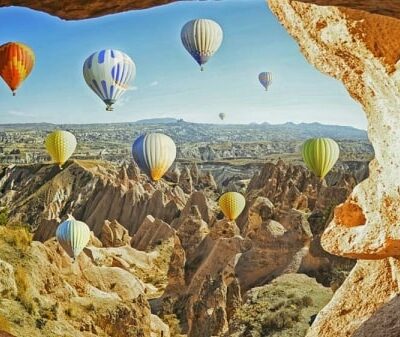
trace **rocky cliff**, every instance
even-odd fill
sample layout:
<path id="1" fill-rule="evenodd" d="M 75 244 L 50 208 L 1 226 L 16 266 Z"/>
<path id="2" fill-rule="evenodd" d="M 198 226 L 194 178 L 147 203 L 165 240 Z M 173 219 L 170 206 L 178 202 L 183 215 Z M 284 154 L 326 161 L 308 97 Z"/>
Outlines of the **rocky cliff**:
<path id="1" fill-rule="evenodd" d="M 39 279 L 33 288 L 40 291 L 48 270 L 65 275 L 73 274 L 73 280 L 64 278 L 51 285 L 43 301 L 53 301 L 52 293 L 59 293 L 67 302 L 71 300 L 65 292 L 68 288 L 65 282 L 79 285 L 84 288 L 73 301 L 86 301 L 87 293 L 114 298 L 117 307 L 141 294 L 143 298 L 136 312 L 126 308 L 128 317 L 137 317 L 141 309 L 145 318 L 142 329 L 160 316 L 175 331 L 181 331 L 190 337 L 223 335 L 233 331 L 242 331 L 241 325 L 234 327 L 235 317 L 252 289 L 266 284 L 283 274 L 304 273 L 335 290 L 354 265 L 347 259 L 338 258 L 323 251 L 320 244 L 320 235 L 332 216 L 333 207 L 344 201 L 358 181 L 354 175 L 339 170 L 329 175 L 324 184 L 302 166 L 287 164 L 280 160 L 277 164 L 268 163 L 252 178 L 245 192 L 247 206 L 236 222 L 225 221 L 217 206 L 218 191 L 211 174 L 200 171 L 196 166 L 180 168 L 169 173 L 166 179 L 154 184 L 133 165 L 118 167 L 107 162 L 71 161 L 61 170 L 50 165 L 9 166 L 0 173 L 0 204 L 8 207 L 10 231 L 16 224 L 26 223 L 34 233 L 34 241 L 27 249 L 29 261 L 24 256 L 22 266 L 5 254 L 0 257 L 14 268 L 35 265 L 37 270 L 47 270 L 40 275 L 33 273 L 31 277 Z M 56 226 L 68 213 L 87 222 L 94 234 L 91 242 L 78 262 L 80 267 L 74 266 L 65 258 L 53 238 Z M 323 304 L 316 299 L 317 303 L 300 305 L 298 309 L 316 314 Z M 89 313 L 85 319 L 93 331 L 107 331 Z M 63 315 L 60 319 L 79 328 L 82 322 Z M 294 317 L 303 328 L 309 319 L 305 313 Z M 25 332 L 19 325 L 11 324 L 10 332 Z M 305 292 L 316 287 L 312 281 L 305 283 Z M 18 288 L 14 294 L 10 301 L 18 297 Z M 50 329 L 55 323 L 46 321 Z M 118 336 L 114 331 L 109 336 Z M 43 335 L 50 335 L 47 329 Z M 132 284 L 126 289 L 125 284 Z"/>
<path id="2" fill-rule="evenodd" d="M 304 55 L 318 69 L 342 81 L 351 96 L 362 104 L 368 119 L 368 134 L 374 148 L 376 158 L 370 165 L 370 177 L 355 187 L 347 201 L 336 209 L 334 218 L 322 236 L 322 245 L 325 250 L 336 255 L 360 259 L 349 277 L 330 303 L 318 316 L 308 336 L 350 336 L 382 306 L 398 294 L 398 263 L 400 235 L 398 221 L 400 214 L 399 201 L 399 174 L 400 158 L 396 150 L 400 142 L 398 109 L 400 105 L 399 91 L 400 79 L 398 64 L 400 57 L 399 41 L 400 36 L 399 5 L 394 1 L 334 1 L 324 0 L 314 1 L 268 0 L 270 7 L 291 35 L 297 40 Z M 390 336 L 399 336 L 400 330 L 391 332 Z"/>
<path id="3" fill-rule="evenodd" d="M 48 0 L 44 1 L 26 0 L 0 0 L 0 7 L 5 6 L 19 6 L 28 7 L 37 10 L 43 11 L 67 20 L 74 20 L 100 16 L 110 14 L 136 9 L 142 9 L 167 4 L 172 2 L 175 0 L 140 0 L 130 1 L 126 0 L 113 2 L 106 2 L 99 0 L 91 1 L 93 0 L 77 1 L 66 1 Z"/>

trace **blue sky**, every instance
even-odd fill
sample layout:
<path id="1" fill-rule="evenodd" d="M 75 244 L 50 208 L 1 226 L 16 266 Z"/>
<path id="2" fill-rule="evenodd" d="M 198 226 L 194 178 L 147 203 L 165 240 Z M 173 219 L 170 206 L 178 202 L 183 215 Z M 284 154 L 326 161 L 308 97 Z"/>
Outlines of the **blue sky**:
<path id="1" fill-rule="evenodd" d="M 226 0 L 215 2 L 182 2 L 141 11 L 135 11 L 82 21 L 64 21 L 46 14 L 22 8 L 0 8 L 0 44 L 10 41 L 20 41 L 32 46 L 36 55 L 36 66 L 14 98 L 4 83 L 0 82 L 0 123 L 24 122 L 79 123 L 133 121 L 146 118 L 173 117 L 195 122 L 219 122 L 217 113 L 226 112 L 228 123 L 267 122 L 271 123 L 296 122 L 318 122 L 330 124 L 350 125 L 361 128 L 366 128 L 366 120 L 360 105 L 352 100 L 340 82 L 320 73 L 306 62 L 294 40 L 289 36 L 266 6 L 265 0 Z M 105 48 L 120 49 L 132 57 L 137 67 L 137 75 L 132 88 L 117 103 L 114 112 L 106 112 L 103 103 L 85 84 L 82 74 L 83 61 L 93 52 Z M 180 28 L 189 20 L 200 17 L 214 19 L 221 25 L 224 31 L 224 41 L 219 51 L 206 65 L 206 70 L 202 73 L 195 62 L 182 46 L 180 39 Z M 273 71 L 274 81 L 267 94 L 260 85 L 257 76 L 260 71 Z"/>

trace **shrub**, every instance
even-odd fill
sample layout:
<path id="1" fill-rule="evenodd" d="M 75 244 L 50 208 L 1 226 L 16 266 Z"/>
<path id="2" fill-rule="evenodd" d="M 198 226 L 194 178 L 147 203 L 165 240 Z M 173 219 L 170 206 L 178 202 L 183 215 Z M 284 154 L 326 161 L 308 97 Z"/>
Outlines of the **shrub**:
<path id="1" fill-rule="evenodd" d="M 5 317 L 1 315 L 0 316 L 0 331 L 10 332 L 11 327 L 9 322 L 6 317 Z"/>
<path id="2" fill-rule="evenodd" d="M 25 308 L 30 314 L 36 314 L 38 310 L 38 300 L 32 297 L 30 289 L 30 282 L 28 274 L 22 266 L 18 266 L 15 271 L 15 279 L 18 290 L 18 299 Z"/>
<path id="3" fill-rule="evenodd" d="M 24 253 L 28 250 L 32 241 L 32 235 L 29 230 L 27 226 L 19 225 L 8 225 L 0 228 L 0 236 L 3 241 Z"/>
<path id="4" fill-rule="evenodd" d="M 9 211 L 7 207 L 0 209 L 0 226 L 3 226 L 7 225 L 8 221 Z"/>
<path id="5" fill-rule="evenodd" d="M 170 314 L 168 315 L 164 315 L 162 318 L 163 321 L 169 326 L 170 332 L 170 336 L 173 337 L 180 337 L 181 335 L 180 321 L 178 320 L 176 315 L 174 314 Z"/>

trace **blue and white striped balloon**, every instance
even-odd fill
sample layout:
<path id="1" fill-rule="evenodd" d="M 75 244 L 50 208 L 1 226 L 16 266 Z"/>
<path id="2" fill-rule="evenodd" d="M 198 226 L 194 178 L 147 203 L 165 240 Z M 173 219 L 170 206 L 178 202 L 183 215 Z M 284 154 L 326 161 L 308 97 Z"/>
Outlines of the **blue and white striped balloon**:
<path id="1" fill-rule="evenodd" d="M 136 68 L 132 59 L 126 54 L 120 51 L 111 49 L 106 49 L 94 53 L 87 58 L 83 66 L 83 75 L 87 84 L 103 101 L 107 106 L 106 111 L 113 111 L 112 106 L 118 99 L 129 87 L 130 82 L 133 80 L 136 74 Z"/>
<path id="2" fill-rule="evenodd" d="M 159 180 L 167 171 L 173 163 L 176 157 L 176 146 L 173 140 L 169 136 L 159 133 L 150 133 L 138 137 L 133 144 L 132 149 L 132 154 L 134 159 L 140 168 L 150 176 L 155 181 Z"/>
<path id="3" fill-rule="evenodd" d="M 265 89 L 267 91 L 272 82 L 272 73 L 270 72 L 261 72 L 259 75 L 259 80 L 262 85 Z"/>
<path id="4" fill-rule="evenodd" d="M 88 226 L 84 222 L 78 221 L 72 217 L 71 217 L 60 224 L 57 229 L 56 234 L 57 239 L 60 244 L 71 258 L 76 259 L 77 257 L 87 245 L 90 239 L 90 230 Z"/>

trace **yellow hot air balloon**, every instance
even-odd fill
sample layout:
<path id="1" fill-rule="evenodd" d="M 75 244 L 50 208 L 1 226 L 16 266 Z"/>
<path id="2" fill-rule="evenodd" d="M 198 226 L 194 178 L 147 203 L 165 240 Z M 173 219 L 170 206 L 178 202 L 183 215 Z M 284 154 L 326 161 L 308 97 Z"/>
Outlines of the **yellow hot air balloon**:
<path id="1" fill-rule="evenodd" d="M 77 143 L 75 136 L 71 133 L 67 131 L 57 130 L 48 135 L 45 141 L 45 145 L 48 152 L 51 157 L 53 162 L 57 164 L 61 167 L 71 156 L 75 150 Z"/>
<path id="2" fill-rule="evenodd" d="M 77 257 L 87 245 L 90 239 L 90 230 L 86 223 L 77 220 L 71 216 L 67 220 L 61 223 L 58 227 L 56 233 L 56 237 L 61 246 L 62 246 L 69 256 L 75 260 Z"/>
<path id="3" fill-rule="evenodd" d="M 313 138 L 308 140 L 303 144 L 302 149 L 302 153 L 303 159 L 308 168 L 318 177 L 322 180 L 332 168 L 338 159 L 340 151 L 338 144 L 333 140 L 329 138 Z"/>
<path id="4" fill-rule="evenodd" d="M 7 84 L 11 90 L 14 96 L 17 89 L 22 83 L 30 73 L 34 65 L 35 61 L 35 56 L 33 50 L 25 44 L 16 42 L 10 42 L 0 46 L 0 75 Z"/>
<path id="5" fill-rule="evenodd" d="M 244 197 L 242 194 L 235 192 L 227 192 L 220 197 L 219 201 L 219 205 L 222 211 L 226 217 L 230 220 L 234 220 L 241 214 L 244 209 L 246 202 Z"/>

